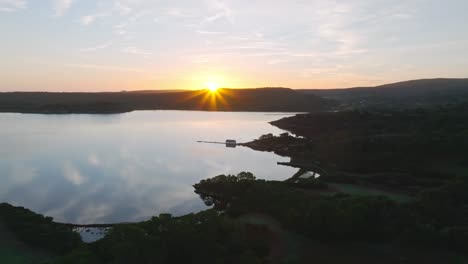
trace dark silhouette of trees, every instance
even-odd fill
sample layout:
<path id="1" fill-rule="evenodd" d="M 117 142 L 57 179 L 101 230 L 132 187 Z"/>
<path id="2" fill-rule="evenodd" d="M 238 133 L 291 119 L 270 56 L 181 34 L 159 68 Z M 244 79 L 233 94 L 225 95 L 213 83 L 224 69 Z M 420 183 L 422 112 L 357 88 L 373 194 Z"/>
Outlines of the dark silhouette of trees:
<path id="1" fill-rule="evenodd" d="M 21 240 L 28 244 L 53 252 L 61 254 L 68 252 L 82 244 L 80 236 L 69 228 L 60 224 L 54 223 L 52 218 L 43 216 L 21 207 L 15 207 L 5 203 L 1 203 L 0 206 L 0 221 L 16 235 Z"/>

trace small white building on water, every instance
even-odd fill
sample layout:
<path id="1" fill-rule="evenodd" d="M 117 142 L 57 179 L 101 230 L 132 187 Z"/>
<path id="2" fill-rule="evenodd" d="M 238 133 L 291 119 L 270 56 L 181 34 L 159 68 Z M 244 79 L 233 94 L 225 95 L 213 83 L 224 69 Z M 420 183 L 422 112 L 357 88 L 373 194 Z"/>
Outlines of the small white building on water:
<path id="1" fill-rule="evenodd" d="M 307 171 L 309 172 L 306 172 L 300 176 L 298 177 L 301 179 L 315 178 L 319 178 L 321 175 L 318 173 L 314 173 L 316 172 Z"/>
<path id="2" fill-rule="evenodd" d="M 228 147 L 235 148 L 237 144 L 236 141 L 237 140 L 227 139 L 225 142 L 226 147 Z"/>

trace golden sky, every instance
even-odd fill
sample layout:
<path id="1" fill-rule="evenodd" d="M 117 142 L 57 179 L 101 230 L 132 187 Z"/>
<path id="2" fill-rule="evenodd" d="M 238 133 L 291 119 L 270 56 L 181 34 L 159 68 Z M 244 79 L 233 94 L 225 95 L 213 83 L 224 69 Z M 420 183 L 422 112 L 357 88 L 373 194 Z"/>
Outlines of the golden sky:
<path id="1" fill-rule="evenodd" d="M 244 87 L 336 88 L 374 85 L 411 79 L 445 77 L 467 77 L 468 61 L 468 34 L 466 30 L 468 1 L 462 0 L 395 0 L 381 1 L 359 0 L 354 1 L 302 0 L 283 1 L 269 0 L 248 1 L 244 0 L 104 0 L 58 0 L 44 1 L 22 0 L 0 1 L 0 29 L 2 33 L 0 48 L 0 91 L 26 90 L 71 91 L 109 91 L 155 89 L 205 89 L 208 83 L 216 83 L 223 87 L 239 88 Z"/>

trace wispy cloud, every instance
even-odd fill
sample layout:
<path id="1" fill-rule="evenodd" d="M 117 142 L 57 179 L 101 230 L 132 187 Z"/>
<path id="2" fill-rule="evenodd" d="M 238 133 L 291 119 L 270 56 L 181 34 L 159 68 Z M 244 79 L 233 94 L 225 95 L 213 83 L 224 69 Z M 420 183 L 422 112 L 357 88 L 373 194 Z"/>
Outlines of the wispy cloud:
<path id="1" fill-rule="evenodd" d="M 327 76 L 330 84 L 348 77 L 354 80 L 365 79 L 357 76 L 343 75 L 344 72 L 374 75 L 383 80 L 391 75 L 384 68 L 396 68 L 408 61 L 417 67 L 430 67 L 433 71 L 449 72 L 453 71 L 460 75 L 466 74 L 462 70 L 467 63 L 461 59 L 467 53 L 463 47 L 468 39 L 460 26 L 468 23 L 468 17 L 462 14 L 468 5 L 466 0 L 454 0 L 440 13 L 440 0 L 387 1 L 383 0 L 330 1 L 326 0 L 269 1 L 235 0 L 181 0 L 177 1 L 135 0 L 99 0 L 95 1 L 65 0 L 44 0 L 49 4 L 49 13 L 58 17 L 63 16 L 60 22 L 74 24 L 69 27 L 50 27 L 50 23 L 41 12 L 40 0 L 0 0 L 0 23 L 5 24 L 15 19 L 14 28 L 6 33 L 5 37 L 16 42 L 25 41 L 34 42 L 33 34 L 19 38 L 16 32 L 30 30 L 26 22 L 37 23 L 43 30 L 45 41 L 39 41 L 32 51 L 37 60 L 55 62 L 58 66 L 39 69 L 49 74 L 60 70 L 60 66 L 72 63 L 81 80 L 91 79 L 98 86 L 108 84 L 101 78 L 87 78 L 94 72 L 110 73 L 129 72 L 141 72 L 143 77 L 135 82 L 146 84 L 145 78 L 153 73 L 147 68 L 166 69 L 171 72 L 153 85 L 167 86 L 171 83 L 189 86 L 182 75 L 193 75 L 208 71 L 226 75 L 236 75 L 236 79 L 254 80 L 259 75 L 272 76 L 272 82 L 281 79 L 295 87 L 303 87 L 307 81 L 313 85 L 320 75 Z M 15 74 L 7 74 L 8 78 L 0 80 L 0 86 L 26 87 L 26 78 L 17 78 Z M 53 41 L 61 50 L 47 58 L 40 51 L 50 44 L 46 40 Z M 45 73 L 39 85 L 48 90 L 69 81 L 52 83 Z M 21 57 L 20 49 L 11 49 L 15 56 Z M 437 19 L 449 13 L 451 19 Z M 386 65 L 378 68 L 371 66 L 377 63 Z M 455 44 L 443 44 L 446 40 Z M 5 66 L 11 60 L 4 59 Z M 32 12 L 23 12 L 27 7 Z M 427 57 L 434 58 L 428 63 Z M 128 84 L 118 83 L 118 87 Z M 2 12 L 19 12 L 7 14 Z"/>
<path id="2" fill-rule="evenodd" d="M 202 34 L 206 34 L 210 35 L 217 34 L 227 34 L 227 32 L 217 31 L 210 31 L 200 30 L 196 30 L 197 33 Z"/>
<path id="3" fill-rule="evenodd" d="M 398 19 L 409 19 L 413 18 L 413 15 L 408 13 L 396 13 L 391 16 Z"/>
<path id="4" fill-rule="evenodd" d="M 81 17 L 80 22 L 83 26 L 88 26 L 95 22 L 97 20 L 95 19 L 101 18 L 107 16 L 107 14 L 103 14 L 99 13 L 101 14 L 88 15 Z"/>
<path id="5" fill-rule="evenodd" d="M 124 49 L 123 50 L 124 53 L 137 55 L 145 57 L 148 57 L 152 55 L 153 53 L 151 52 L 142 50 L 132 46 Z"/>
<path id="6" fill-rule="evenodd" d="M 167 14 L 170 16 L 182 18 L 189 18 L 196 17 L 196 15 L 194 13 L 180 9 L 181 8 L 175 8 L 173 7 L 168 9 Z"/>
<path id="7" fill-rule="evenodd" d="M 55 16 L 59 17 L 64 15 L 71 7 L 75 0 L 53 0 L 53 7 L 55 14 Z"/>
<path id="8" fill-rule="evenodd" d="M 267 64 L 274 65 L 282 63 L 286 62 L 289 60 L 281 59 L 273 59 L 266 62 L 269 63 Z"/>
<path id="9" fill-rule="evenodd" d="M 215 21 L 222 18 L 225 18 L 229 23 L 234 24 L 234 18 L 233 11 L 225 2 L 218 0 L 208 0 L 206 2 L 211 9 L 213 9 L 216 13 L 205 17 L 200 23 L 201 25 Z"/>
<path id="10" fill-rule="evenodd" d="M 367 52 L 367 50 L 359 47 L 359 45 L 362 41 L 362 37 L 353 29 L 348 26 L 354 18 L 355 14 L 354 6 L 350 4 L 337 4 L 329 6 L 327 3 L 326 8 L 320 9 L 317 13 L 317 19 L 318 25 L 315 32 L 322 41 L 327 41 L 335 45 L 334 51 L 327 52 L 331 55 L 338 56 L 345 56 L 353 54 L 358 54 Z"/>
<path id="11" fill-rule="evenodd" d="M 113 43 L 109 42 L 107 43 L 106 43 L 99 45 L 91 47 L 80 49 L 80 51 L 85 52 L 92 52 L 97 51 L 103 49 L 109 48 L 112 44 Z"/>
<path id="12" fill-rule="evenodd" d="M 132 72 L 145 72 L 144 70 L 136 68 L 124 67 L 115 66 L 109 65 L 86 64 L 81 64 L 77 63 L 79 64 L 67 64 L 66 66 L 70 67 L 85 68 L 90 69 L 94 69 L 108 71 L 113 71 Z"/>
<path id="13" fill-rule="evenodd" d="M 300 74 L 302 78 L 308 78 L 317 75 L 321 75 L 326 74 L 339 72 L 343 67 L 343 65 L 338 65 L 340 64 L 330 67 L 323 67 L 307 68 L 303 69 Z"/>
<path id="14" fill-rule="evenodd" d="M 21 9 L 25 9 L 27 6 L 27 4 L 25 0 L 0 0 L 0 12 L 13 12 Z"/>
<path id="15" fill-rule="evenodd" d="M 116 1 L 114 5 L 114 8 L 120 15 L 125 16 L 129 15 L 132 11 L 132 8 L 127 5 L 127 4 L 122 1 Z"/>

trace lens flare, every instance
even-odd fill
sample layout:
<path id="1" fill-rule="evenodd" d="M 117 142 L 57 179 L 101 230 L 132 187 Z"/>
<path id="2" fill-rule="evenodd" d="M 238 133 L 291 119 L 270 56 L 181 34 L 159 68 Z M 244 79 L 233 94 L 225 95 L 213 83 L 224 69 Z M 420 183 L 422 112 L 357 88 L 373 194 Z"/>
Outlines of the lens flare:
<path id="1" fill-rule="evenodd" d="M 206 84 L 207 88 L 211 91 L 210 92 L 214 93 L 217 92 L 218 88 L 219 90 L 219 85 L 216 83 L 210 82 Z"/>

